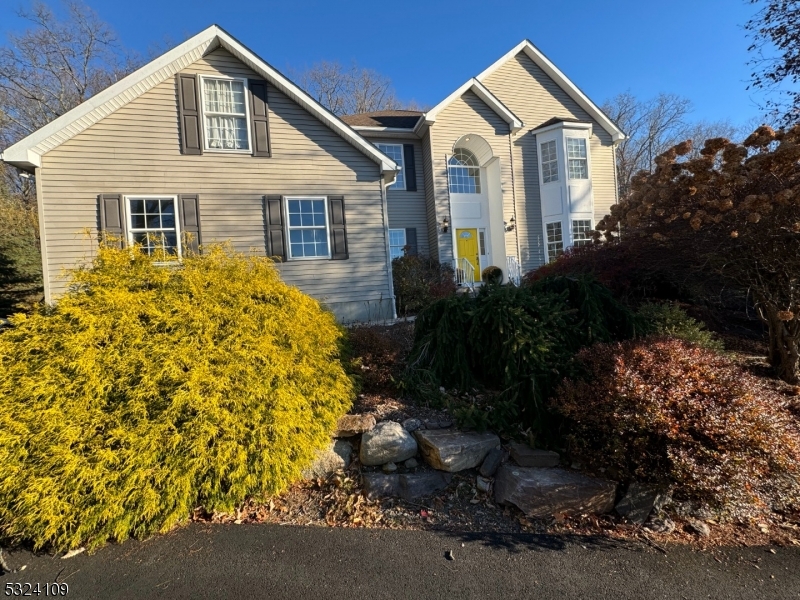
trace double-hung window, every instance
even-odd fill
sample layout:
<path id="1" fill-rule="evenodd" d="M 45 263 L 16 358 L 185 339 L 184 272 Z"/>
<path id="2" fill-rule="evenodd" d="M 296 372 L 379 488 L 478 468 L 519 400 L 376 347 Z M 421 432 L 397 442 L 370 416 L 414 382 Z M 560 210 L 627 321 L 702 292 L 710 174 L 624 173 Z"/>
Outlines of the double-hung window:
<path id="1" fill-rule="evenodd" d="M 331 258 L 328 237 L 328 222 L 327 197 L 286 197 L 286 214 L 288 215 L 289 259 L 320 258 Z"/>
<path id="2" fill-rule="evenodd" d="M 557 222 L 546 223 L 547 244 L 548 260 L 551 262 L 564 252 L 562 225 L 560 221 Z"/>
<path id="3" fill-rule="evenodd" d="M 558 181 L 558 165 L 556 141 L 552 140 L 541 144 L 541 153 L 542 179 L 543 183 Z"/>
<path id="4" fill-rule="evenodd" d="M 205 139 L 205 149 L 211 151 L 250 152 L 249 129 L 247 111 L 247 85 L 245 80 L 240 79 L 201 77 Z"/>
<path id="5" fill-rule="evenodd" d="M 572 220 L 572 228 L 573 246 L 577 247 L 590 245 L 593 241 L 593 238 L 588 234 L 592 229 L 592 222 L 588 219 L 581 219 L 577 220 Z"/>
<path id="6" fill-rule="evenodd" d="M 404 161 L 403 146 L 400 144 L 380 144 L 376 144 L 378 149 L 394 161 L 400 168 L 400 170 L 397 174 L 395 182 L 386 189 L 401 190 L 406 190 L 406 186 L 404 174 Z"/>
<path id="7" fill-rule="evenodd" d="M 587 139 L 583 138 L 566 138 L 567 146 L 568 170 L 570 179 L 588 179 Z"/>
<path id="8" fill-rule="evenodd" d="M 404 248 L 407 246 L 406 229 L 389 229 L 390 249 L 390 258 L 393 259 L 402 257 L 406 254 Z"/>
<path id="9" fill-rule="evenodd" d="M 128 211 L 130 241 L 141 246 L 142 250 L 151 255 L 162 249 L 166 254 L 180 257 L 181 253 L 176 197 L 172 196 L 132 196 L 126 198 Z"/>

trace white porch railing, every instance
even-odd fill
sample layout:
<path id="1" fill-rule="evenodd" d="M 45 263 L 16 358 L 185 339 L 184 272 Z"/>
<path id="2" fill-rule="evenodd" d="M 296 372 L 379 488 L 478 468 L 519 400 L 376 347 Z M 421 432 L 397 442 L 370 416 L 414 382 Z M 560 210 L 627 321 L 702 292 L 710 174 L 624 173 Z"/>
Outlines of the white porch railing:
<path id="1" fill-rule="evenodd" d="M 508 281 L 512 282 L 516 286 L 520 286 L 522 273 L 521 272 L 521 266 L 519 262 L 515 256 L 507 256 L 507 262 L 506 260 L 507 270 L 507 275 Z"/>
<path id="2" fill-rule="evenodd" d="M 475 272 L 474 267 L 467 259 L 462 257 L 463 258 L 454 259 L 454 271 L 455 283 L 460 286 L 466 286 L 474 289 L 475 277 Z"/>

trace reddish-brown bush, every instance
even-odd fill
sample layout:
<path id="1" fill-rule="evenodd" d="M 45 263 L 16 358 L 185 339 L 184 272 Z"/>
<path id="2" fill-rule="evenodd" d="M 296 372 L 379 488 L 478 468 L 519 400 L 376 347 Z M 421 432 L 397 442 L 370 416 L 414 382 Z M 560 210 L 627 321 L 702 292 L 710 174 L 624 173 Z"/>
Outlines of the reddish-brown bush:
<path id="1" fill-rule="evenodd" d="M 785 399 L 720 354 L 675 339 L 651 338 L 614 344 L 599 344 L 579 352 L 578 358 L 586 373 L 581 381 L 564 381 L 552 402 L 555 409 L 567 418 L 570 451 L 588 466 L 607 468 L 623 479 L 674 484 L 676 498 L 708 505 L 732 516 L 759 509 L 791 510 L 800 507 L 800 433 L 795 417 L 790 414 Z"/>

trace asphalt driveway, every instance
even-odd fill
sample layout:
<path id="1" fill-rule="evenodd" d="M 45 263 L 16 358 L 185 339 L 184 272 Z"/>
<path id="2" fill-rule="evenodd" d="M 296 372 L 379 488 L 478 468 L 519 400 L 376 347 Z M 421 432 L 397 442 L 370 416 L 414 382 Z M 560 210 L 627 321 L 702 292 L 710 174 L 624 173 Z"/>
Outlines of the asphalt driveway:
<path id="1" fill-rule="evenodd" d="M 668 547 L 666 555 L 648 546 L 597 539 L 528 535 L 459 535 L 433 532 L 369 530 L 263 525 L 192 525 L 146 541 L 110 545 L 93 554 L 64 559 L 21 551 L 6 554 L 11 569 L 26 568 L 0 577 L 0 595 L 6 597 L 8 583 L 65 581 L 69 587 L 68 598 L 128 599 L 295 598 L 307 600 L 327 598 L 567 598 L 574 599 L 725 598 L 800 599 L 800 548 L 739 548 L 700 552 L 681 547 Z M 449 549 L 455 560 L 444 558 Z"/>

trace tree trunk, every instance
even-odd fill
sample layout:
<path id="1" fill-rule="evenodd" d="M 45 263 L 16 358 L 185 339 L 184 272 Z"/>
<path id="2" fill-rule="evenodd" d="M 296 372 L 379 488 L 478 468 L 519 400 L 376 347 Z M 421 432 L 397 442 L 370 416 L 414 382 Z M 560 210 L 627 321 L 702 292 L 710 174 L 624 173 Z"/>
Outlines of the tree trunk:
<path id="1" fill-rule="evenodd" d="M 779 309 L 773 303 L 766 301 L 761 303 L 761 316 L 768 326 L 769 334 L 769 354 L 768 358 L 771 365 L 776 371 L 779 378 L 788 383 L 797 385 L 799 379 L 800 355 L 799 338 L 797 334 L 798 326 L 798 318 L 796 317 L 791 321 L 783 321 L 778 317 Z"/>

